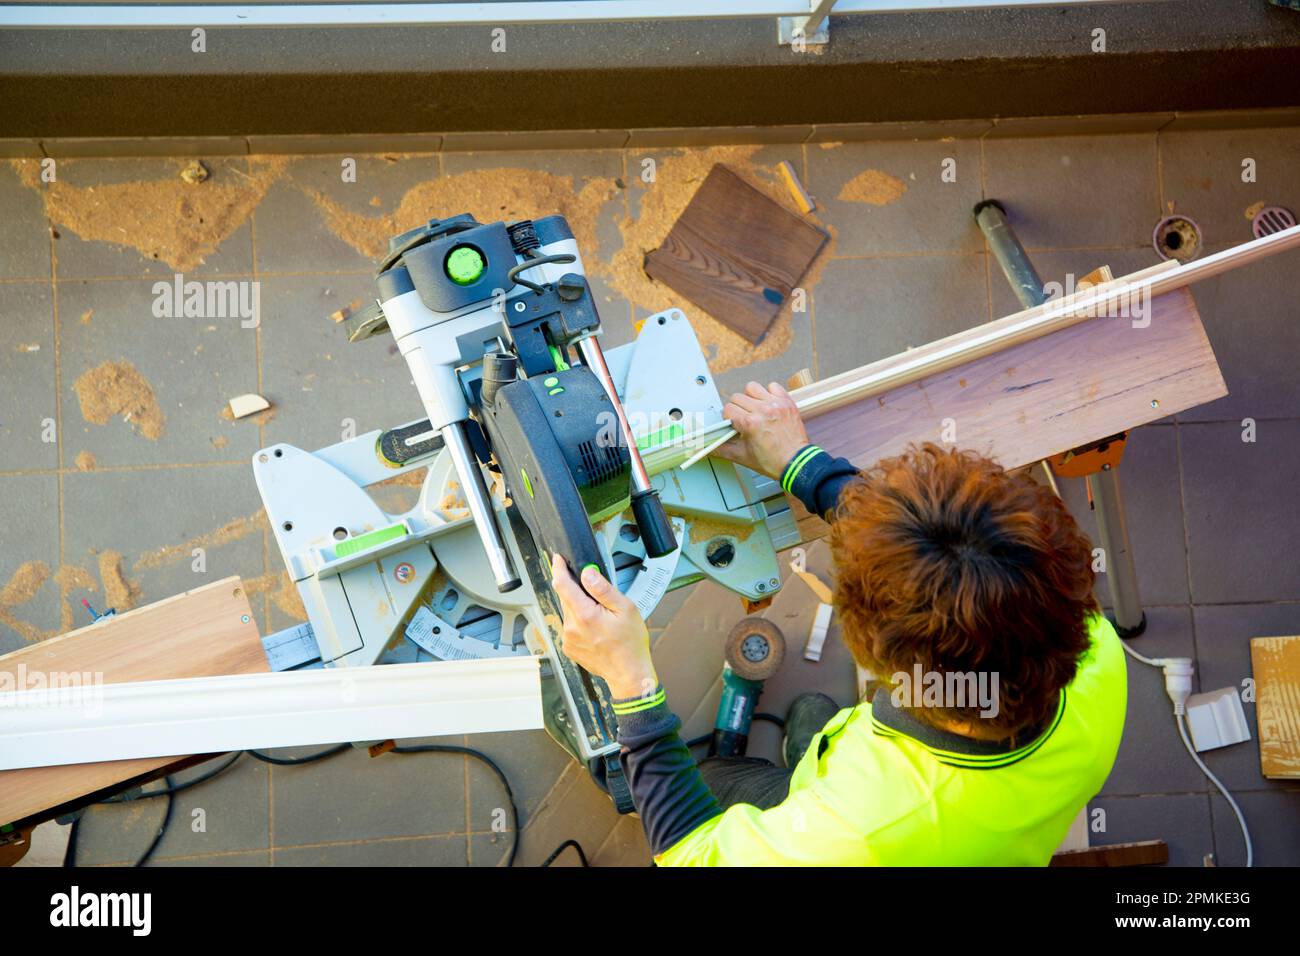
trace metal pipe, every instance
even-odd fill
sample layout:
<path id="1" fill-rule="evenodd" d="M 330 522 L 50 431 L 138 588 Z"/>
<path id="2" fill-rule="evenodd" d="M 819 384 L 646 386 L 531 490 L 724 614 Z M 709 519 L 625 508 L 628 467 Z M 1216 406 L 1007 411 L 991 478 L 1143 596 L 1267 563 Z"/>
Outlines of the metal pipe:
<path id="1" fill-rule="evenodd" d="M 481 541 L 497 587 L 503 593 L 512 591 L 520 586 L 521 582 L 495 519 L 495 512 L 478 463 L 470 447 L 463 422 L 454 422 L 440 429 L 446 451 L 450 454 L 455 471 L 460 479 L 466 502 Z"/>
<path id="2" fill-rule="evenodd" d="M 1047 301 L 1042 282 L 1010 225 L 1002 206 L 994 200 L 987 200 L 975 206 L 975 218 L 1006 277 L 1023 308 L 1031 308 Z"/>
<path id="3" fill-rule="evenodd" d="M 1121 637 L 1135 637 L 1144 630 L 1145 621 L 1138 588 L 1134 557 L 1131 549 L 1118 471 L 1105 464 L 1100 471 L 1087 477 L 1092 493 L 1100 538 L 1105 552 L 1107 581 L 1111 595 L 1115 627 Z"/>

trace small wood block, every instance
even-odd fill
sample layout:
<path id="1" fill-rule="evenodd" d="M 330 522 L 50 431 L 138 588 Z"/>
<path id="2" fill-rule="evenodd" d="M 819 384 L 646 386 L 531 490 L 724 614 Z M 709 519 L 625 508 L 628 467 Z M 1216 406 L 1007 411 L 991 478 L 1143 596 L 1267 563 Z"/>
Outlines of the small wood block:
<path id="1" fill-rule="evenodd" d="M 1139 842 L 1101 846 L 1059 852 L 1052 857 L 1049 865 L 1053 867 L 1122 867 L 1167 864 L 1169 857 L 1167 844 L 1161 840 Z"/>
<path id="2" fill-rule="evenodd" d="M 1255 682 L 1257 722 L 1262 775 L 1271 779 L 1300 779 L 1300 636 L 1257 637 L 1251 641 L 1252 670 Z"/>
<path id="3" fill-rule="evenodd" d="M 725 166 L 715 165 L 659 248 L 646 255 L 644 269 L 651 278 L 661 281 L 755 345 L 762 340 L 791 294 L 829 238 L 826 234 L 754 188 Z"/>

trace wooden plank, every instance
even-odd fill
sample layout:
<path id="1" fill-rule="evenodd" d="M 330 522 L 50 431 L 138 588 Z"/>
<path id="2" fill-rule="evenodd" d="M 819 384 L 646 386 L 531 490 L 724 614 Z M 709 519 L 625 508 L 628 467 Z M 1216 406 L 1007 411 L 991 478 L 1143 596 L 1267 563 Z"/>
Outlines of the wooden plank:
<path id="1" fill-rule="evenodd" d="M 1256 710 L 1262 775 L 1271 779 L 1300 779 L 1300 636 L 1257 637 L 1251 641 L 1251 655 L 1256 694 Z"/>
<path id="2" fill-rule="evenodd" d="M 0 689 L 17 690 L 34 686 L 33 680 L 67 679 L 67 675 L 86 674 L 105 683 L 266 672 L 269 668 L 240 578 L 231 577 L 98 622 L 0 657 Z M 16 821 L 149 773 L 176 762 L 175 756 L 26 769 L 0 772 L 0 822 Z"/>
<path id="3" fill-rule="evenodd" d="M 834 455 L 847 457 L 863 466 L 899 453 L 912 442 L 955 440 L 954 445 L 990 456 L 1010 470 L 1224 396 L 1227 389 L 1190 292 L 1182 289 L 1153 300 L 1150 326 L 1135 329 L 1129 321 L 1098 317 L 807 420 L 810 439 Z M 820 521 L 802 514 L 800 524 L 806 540 L 825 533 Z"/>
<path id="4" fill-rule="evenodd" d="M 1049 865 L 1053 867 L 1123 867 L 1166 864 L 1169 858 L 1167 843 L 1161 840 L 1106 845 L 1058 852 L 1052 857 Z"/>
<path id="5" fill-rule="evenodd" d="M 754 344 L 760 342 L 829 236 L 777 203 L 720 164 L 714 166 L 660 246 L 645 257 L 644 269 L 651 278 L 661 281 Z"/>

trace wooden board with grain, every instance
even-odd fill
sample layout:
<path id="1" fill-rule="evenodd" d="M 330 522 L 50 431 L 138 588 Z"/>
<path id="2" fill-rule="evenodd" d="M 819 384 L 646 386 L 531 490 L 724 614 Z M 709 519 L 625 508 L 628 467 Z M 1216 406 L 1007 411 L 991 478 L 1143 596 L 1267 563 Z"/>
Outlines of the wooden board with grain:
<path id="1" fill-rule="evenodd" d="M 0 674 L 8 674 L 5 689 L 32 687 L 33 676 L 82 674 L 99 675 L 103 683 L 254 673 L 270 670 L 246 594 L 238 577 L 230 577 L 1 656 Z M 17 821 L 175 764 L 179 758 L 163 757 L 52 767 L 40 767 L 0 772 L 0 823 Z"/>
<path id="2" fill-rule="evenodd" d="M 1252 670 L 1255 683 L 1257 724 L 1262 775 L 1271 779 L 1300 779 L 1300 636 L 1257 637 L 1251 641 Z"/>
<path id="3" fill-rule="evenodd" d="M 754 344 L 760 342 L 828 239 L 826 233 L 800 218 L 720 164 L 714 166 L 659 248 L 645 256 L 644 271 L 652 278 L 662 282 Z"/>
<path id="4" fill-rule="evenodd" d="M 1128 319 L 1097 317 L 920 380 L 813 417 L 806 422 L 810 439 L 832 454 L 847 457 L 863 466 L 902 452 L 909 444 L 955 437 L 955 445 L 990 456 L 1010 470 L 1222 397 L 1227 389 L 1189 289 L 1184 288 L 1153 299 L 1149 326 L 1135 329 Z M 825 533 L 818 519 L 800 518 L 805 539 Z M 904 353 L 863 368 L 869 371 L 908 355 Z"/>

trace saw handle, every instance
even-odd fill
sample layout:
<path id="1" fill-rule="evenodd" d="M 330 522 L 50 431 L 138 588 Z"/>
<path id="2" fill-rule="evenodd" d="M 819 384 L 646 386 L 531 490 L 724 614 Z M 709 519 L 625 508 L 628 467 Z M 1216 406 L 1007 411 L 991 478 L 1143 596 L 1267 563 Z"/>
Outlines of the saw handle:
<path id="1" fill-rule="evenodd" d="M 651 558 L 662 557 L 676 550 L 678 546 L 672 526 L 657 492 L 652 488 L 634 492 L 631 496 L 631 508 L 647 554 Z"/>

